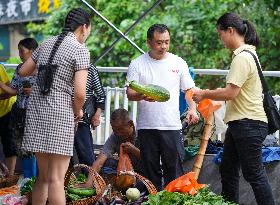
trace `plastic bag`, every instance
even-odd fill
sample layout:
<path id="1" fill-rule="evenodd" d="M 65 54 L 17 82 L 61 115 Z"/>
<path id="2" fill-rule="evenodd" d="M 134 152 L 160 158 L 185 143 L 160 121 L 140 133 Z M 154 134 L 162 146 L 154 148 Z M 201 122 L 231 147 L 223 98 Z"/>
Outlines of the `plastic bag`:
<path id="1" fill-rule="evenodd" d="M 117 168 L 117 175 L 116 182 L 116 186 L 121 189 L 125 189 L 134 185 L 136 181 L 136 176 L 135 178 L 133 167 L 130 159 L 128 154 L 124 152 L 122 146 L 120 146 L 120 153 L 119 160 Z"/>
<path id="2" fill-rule="evenodd" d="M 214 112 L 221 107 L 221 103 L 219 101 L 215 101 L 208 99 L 204 99 L 198 103 L 198 105 L 197 109 L 204 118 L 206 121 L 208 117 L 208 116 Z M 188 90 L 186 94 L 187 98 L 192 98 L 193 94 L 193 92 L 192 90 Z"/>
<path id="3" fill-rule="evenodd" d="M 197 191 L 205 186 L 204 184 L 198 184 L 197 180 L 195 178 L 195 174 L 194 172 L 190 172 L 170 182 L 165 188 L 166 191 L 171 192 L 177 192 L 189 194 L 193 195 L 197 193 Z"/>
<path id="4" fill-rule="evenodd" d="M 214 101 L 209 99 L 205 99 L 200 102 L 199 102 L 198 106 L 198 110 L 205 119 L 207 119 L 210 114 L 211 114 L 221 107 L 221 103 L 217 101 Z"/>
<path id="5" fill-rule="evenodd" d="M 1 202 L 1 204 L 6 205 L 22 205 L 22 198 L 21 196 L 11 195 L 7 195 L 4 197 L 3 198 Z"/>

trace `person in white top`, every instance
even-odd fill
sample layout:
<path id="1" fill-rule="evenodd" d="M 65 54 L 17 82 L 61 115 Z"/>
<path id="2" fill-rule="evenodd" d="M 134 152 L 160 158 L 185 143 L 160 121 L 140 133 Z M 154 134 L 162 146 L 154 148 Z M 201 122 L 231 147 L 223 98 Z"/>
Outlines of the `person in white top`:
<path id="1" fill-rule="evenodd" d="M 151 180 L 158 190 L 162 190 L 162 175 L 164 180 L 165 185 L 183 174 L 182 161 L 184 158 L 184 152 L 183 139 L 181 133 L 182 124 L 181 126 L 179 107 L 179 99 L 180 89 L 186 92 L 195 87 L 195 85 L 189 73 L 187 63 L 181 58 L 173 54 L 168 52 L 170 41 L 170 33 L 168 27 L 162 24 L 154 24 L 147 30 L 147 44 L 151 50 L 132 61 L 129 67 L 127 77 L 128 81 L 135 81 L 141 84 L 153 84 L 161 86 L 167 89 L 170 93 L 170 99 L 166 102 L 156 102 L 152 99 L 135 91 L 128 87 L 127 90 L 127 96 L 129 100 L 138 101 L 138 115 L 136 124 L 140 146 L 140 150 L 142 163 L 142 167 L 144 176 Z M 198 117 L 196 110 L 196 106 L 193 100 L 186 97 L 189 107 L 187 118 L 188 124 L 197 123 Z"/>

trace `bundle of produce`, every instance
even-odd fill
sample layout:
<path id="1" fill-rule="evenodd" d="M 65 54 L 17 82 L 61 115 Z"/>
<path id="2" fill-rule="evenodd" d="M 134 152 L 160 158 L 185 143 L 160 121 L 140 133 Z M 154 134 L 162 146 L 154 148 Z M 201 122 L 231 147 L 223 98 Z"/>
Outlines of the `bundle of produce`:
<path id="1" fill-rule="evenodd" d="M 148 199 L 149 200 L 143 203 L 141 204 L 143 205 L 205 205 L 236 205 L 235 203 L 228 202 L 224 200 L 222 196 L 216 194 L 210 191 L 208 186 L 204 186 L 206 187 L 200 189 L 195 195 L 186 194 L 175 192 L 169 192 L 165 190 L 157 193 L 156 195 L 149 195 Z"/>
<path id="2" fill-rule="evenodd" d="M 134 176 L 135 176 L 137 180 L 137 184 L 141 187 L 140 190 L 136 188 L 127 188 L 124 192 L 118 191 L 119 192 L 114 191 L 114 187 L 110 184 L 108 184 L 100 198 L 95 205 L 122 205 L 120 204 L 127 205 L 139 205 L 148 200 L 148 195 L 154 195 L 158 192 L 157 191 L 155 187 L 152 183 L 152 182 L 135 172 L 134 171 Z M 140 186 L 141 182 L 145 185 L 145 189 L 141 184 Z M 140 192 L 141 189 L 141 194 Z"/>
<path id="3" fill-rule="evenodd" d="M 75 201 L 96 195 L 96 190 L 93 188 L 76 188 L 72 186 L 68 186 L 70 187 L 67 187 L 66 196 L 70 198 L 73 201 Z"/>
<path id="4" fill-rule="evenodd" d="M 32 192 L 32 190 L 36 180 L 36 177 L 33 177 L 27 181 L 21 188 L 20 191 L 21 195 L 25 195 Z"/>
<path id="5" fill-rule="evenodd" d="M 128 82 L 129 87 L 139 93 L 149 97 L 156 101 L 160 102 L 164 102 L 169 100 L 170 98 L 170 92 L 162 86 L 156 85 L 151 84 L 145 85 L 140 84 L 135 81 L 130 81 L 132 82 Z"/>
<path id="6" fill-rule="evenodd" d="M 87 178 L 85 175 L 86 174 L 79 174 L 77 178 L 72 179 L 69 183 L 66 190 L 66 197 L 68 197 L 72 200 L 70 201 L 77 201 L 77 200 L 89 197 L 96 195 L 96 190 L 93 188 L 81 188 L 75 187 L 76 184 L 83 183 L 85 182 Z"/>
<path id="7" fill-rule="evenodd" d="M 147 196 L 146 192 L 139 193 L 141 192 L 136 188 L 130 188 L 126 190 L 126 194 L 124 195 L 114 196 L 110 198 L 108 195 L 104 196 L 97 201 L 95 205 L 140 205 L 144 202 L 148 200 L 148 196 Z"/>
<path id="8" fill-rule="evenodd" d="M 19 187 L 16 185 L 14 185 L 14 186 L 2 188 L 0 190 L 0 196 L 11 194 L 15 194 L 19 191 Z"/>

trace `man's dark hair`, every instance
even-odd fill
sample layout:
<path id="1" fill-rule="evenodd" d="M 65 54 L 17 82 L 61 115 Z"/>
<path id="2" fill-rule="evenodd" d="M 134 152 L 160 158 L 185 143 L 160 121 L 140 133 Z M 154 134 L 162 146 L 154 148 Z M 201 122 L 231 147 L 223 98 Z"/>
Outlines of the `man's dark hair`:
<path id="1" fill-rule="evenodd" d="M 123 123 L 127 123 L 132 120 L 130 119 L 129 115 L 129 112 L 125 109 L 121 108 L 114 110 L 111 115 L 111 120 L 110 118 L 111 123 L 113 122 L 117 122 L 119 121 Z"/>
<path id="2" fill-rule="evenodd" d="M 37 41 L 33 38 L 27 38 L 20 40 L 18 44 L 18 48 L 20 46 L 22 46 L 28 49 L 29 50 L 30 50 L 34 51 L 38 46 L 38 45 Z"/>
<path id="3" fill-rule="evenodd" d="M 155 31 L 156 32 L 161 33 L 165 33 L 167 30 L 170 35 L 170 33 L 169 29 L 166 25 L 162 24 L 155 24 L 153 25 L 148 29 L 147 34 L 147 39 L 153 39 Z"/>

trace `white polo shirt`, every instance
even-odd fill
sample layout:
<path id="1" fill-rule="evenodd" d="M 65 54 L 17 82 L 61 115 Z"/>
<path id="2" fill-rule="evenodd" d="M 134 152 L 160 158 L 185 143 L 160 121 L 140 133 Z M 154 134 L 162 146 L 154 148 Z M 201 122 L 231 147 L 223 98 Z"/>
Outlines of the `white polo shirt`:
<path id="1" fill-rule="evenodd" d="M 170 94 L 170 99 L 166 102 L 148 102 L 143 100 L 138 102 L 137 130 L 142 129 L 172 130 L 178 130 L 182 128 L 180 118 L 179 105 L 179 101 L 180 89 L 184 91 L 194 87 L 195 85 L 189 73 L 188 67 L 186 62 L 181 58 L 171 53 L 167 53 L 167 58 L 160 60 L 156 60 L 150 57 L 148 53 L 145 53 L 132 61 L 128 69 L 127 79 L 131 81 L 133 80 L 141 84 L 153 84 L 161 86 L 169 90 Z"/>

